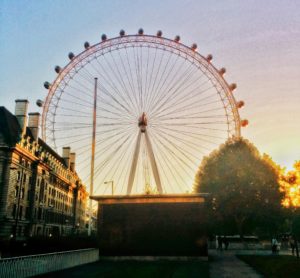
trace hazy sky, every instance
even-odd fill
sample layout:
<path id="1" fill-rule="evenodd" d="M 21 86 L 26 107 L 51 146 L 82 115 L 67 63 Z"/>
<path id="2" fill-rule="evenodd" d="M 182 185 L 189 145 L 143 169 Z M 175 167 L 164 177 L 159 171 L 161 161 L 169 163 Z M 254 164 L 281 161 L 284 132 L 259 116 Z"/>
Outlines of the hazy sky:
<path id="1" fill-rule="evenodd" d="M 51 82 L 55 79 L 54 65 L 64 66 L 68 61 L 67 55 L 70 50 L 76 53 L 83 51 L 83 42 L 88 41 L 93 44 L 99 41 L 102 33 L 106 33 L 110 38 L 118 35 L 120 29 L 124 29 L 127 34 L 135 34 L 141 26 L 147 34 L 154 34 L 161 29 L 164 36 L 172 38 L 179 33 L 183 43 L 190 45 L 194 42 L 198 43 L 199 52 L 204 55 L 212 53 L 214 57 L 213 62 L 217 67 L 227 67 L 226 81 L 237 83 L 238 87 L 234 94 L 237 100 L 244 100 L 246 105 L 240 112 L 241 118 L 247 118 L 251 124 L 242 130 L 242 134 L 256 145 L 260 151 L 268 153 L 277 163 L 290 168 L 294 161 L 300 158 L 300 1 L 296 0 L 263 0 L 234 1 L 168 0 L 134 1 L 125 0 L 119 1 L 109 0 L 95 1 L 89 0 L 53 1 L 0 0 L 0 105 L 5 106 L 13 112 L 15 98 L 27 98 L 30 102 L 30 111 L 38 110 L 35 104 L 36 99 L 44 99 L 47 92 L 43 87 L 43 82 L 47 80 Z"/>

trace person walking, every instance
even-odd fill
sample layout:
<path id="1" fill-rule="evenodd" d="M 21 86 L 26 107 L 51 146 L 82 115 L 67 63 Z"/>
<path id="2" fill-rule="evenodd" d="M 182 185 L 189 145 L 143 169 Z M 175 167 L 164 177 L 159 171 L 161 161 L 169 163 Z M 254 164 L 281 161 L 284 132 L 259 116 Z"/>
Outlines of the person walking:
<path id="1" fill-rule="evenodd" d="M 292 251 L 292 255 L 294 256 L 295 252 L 295 241 L 293 237 L 291 236 L 290 235 L 289 240 L 290 247 Z"/>
<path id="2" fill-rule="evenodd" d="M 228 250 L 229 242 L 228 238 L 225 236 L 224 236 L 223 240 L 225 248 L 225 250 Z"/>
<path id="3" fill-rule="evenodd" d="M 271 244 L 272 254 L 276 254 L 277 250 L 277 247 L 278 243 L 276 237 L 273 237 L 272 240 Z"/>
<path id="4" fill-rule="evenodd" d="M 222 251 L 223 250 L 222 243 L 223 245 L 222 238 L 221 236 L 220 236 L 217 237 L 218 245 L 218 249 Z"/>

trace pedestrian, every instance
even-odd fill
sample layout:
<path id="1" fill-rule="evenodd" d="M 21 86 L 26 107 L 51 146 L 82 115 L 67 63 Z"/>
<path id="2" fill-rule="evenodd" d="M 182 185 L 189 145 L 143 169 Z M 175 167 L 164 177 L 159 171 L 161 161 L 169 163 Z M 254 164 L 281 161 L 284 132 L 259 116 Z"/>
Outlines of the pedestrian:
<path id="1" fill-rule="evenodd" d="M 278 243 L 276 237 L 273 237 L 272 240 L 271 244 L 272 254 L 275 254 L 277 251 L 277 247 Z"/>
<path id="2" fill-rule="evenodd" d="M 225 250 L 228 250 L 229 242 L 228 238 L 225 236 L 224 236 L 223 240 L 225 248 Z"/>
<path id="3" fill-rule="evenodd" d="M 299 260 L 299 255 L 298 242 L 296 237 L 295 236 L 294 234 L 291 238 L 291 243 L 293 243 L 294 247 L 293 249 L 292 247 L 292 255 L 293 253 L 293 256 L 296 251 L 296 255 Z"/>
<path id="4" fill-rule="evenodd" d="M 291 235 L 289 238 L 290 247 L 292 250 L 292 254 L 294 257 L 295 251 L 295 240 Z"/>
<path id="5" fill-rule="evenodd" d="M 296 255 L 299 260 L 299 255 L 298 242 L 296 237 L 294 237 L 295 243 L 295 245 Z"/>
<path id="6" fill-rule="evenodd" d="M 222 251 L 223 247 L 222 249 L 222 240 L 221 236 L 219 236 L 217 237 L 218 243 L 218 249 Z"/>

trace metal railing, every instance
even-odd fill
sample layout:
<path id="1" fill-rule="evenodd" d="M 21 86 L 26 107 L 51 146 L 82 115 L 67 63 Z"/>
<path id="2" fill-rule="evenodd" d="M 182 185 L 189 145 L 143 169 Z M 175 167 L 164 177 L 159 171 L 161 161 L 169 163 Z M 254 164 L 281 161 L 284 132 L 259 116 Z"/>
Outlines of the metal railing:
<path id="1" fill-rule="evenodd" d="M 90 248 L 90 249 L 73 250 L 71 251 L 43 254 L 9 258 L 4 259 L 0 259 L 0 277 L 4 278 L 19 277 L 17 278 L 33 276 L 50 272 L 61 270 L 72 267 L 88 263 L 94 262 L 99 260 L 99 249 Z"/>

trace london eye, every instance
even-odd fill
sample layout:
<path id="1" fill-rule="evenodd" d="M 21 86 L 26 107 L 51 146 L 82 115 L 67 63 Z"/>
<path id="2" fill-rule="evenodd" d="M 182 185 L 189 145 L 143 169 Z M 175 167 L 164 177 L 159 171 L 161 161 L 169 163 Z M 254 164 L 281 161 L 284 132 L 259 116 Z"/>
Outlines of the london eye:
<path id="1" fill-rule="evenodd" d="M 93 115 L 96 119 L 95 130 L 94 192 L 98 194 L 112 194 L 108 181 L 113 181 L 115 193 L 119 195 L 144 193 L 148 190 L 159 193 L 183 193 L 191 191 L 194 177 L 202 158 L 230 138 L 241 136 L 241 127 L 247 124 L 247 120 L 241 120 L 238 111 L 243 105 L 243 101 L 236 101 L 233 92 L 237 85 L 227 83 L 224 78 L 225 68 L 217 69 L 212 63 L 212 55 L 203 56 L 197 50 L 197 45 L 188 46 L 181 43 L 179 35 L 172 39 L 165 38 L 159 30 L 156 35 L 146 35 L 141 28 L 136 35 L 128 35 L 121 29 L 119 36 L 112 38 L 102 35 L 100 42 L 92 45 L 85 41 L 83 51 L 77 55 L 69 53 L 70 62 L 64 67 L 56 66 L 57 78 L 51 83 L 45 82 L 44 86 L 49 90 L 43 106 L 42 121 L 42 138 L 57 151 L 68 145 L 76 154 L 76 169 L 83 182 L 88 183 L 90 176 L 90 171 L 93 125 Z M 95 90 L 97 103 L 94 107 Z"/>

